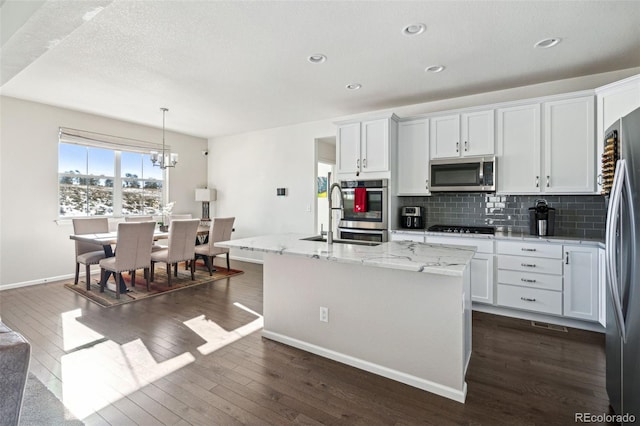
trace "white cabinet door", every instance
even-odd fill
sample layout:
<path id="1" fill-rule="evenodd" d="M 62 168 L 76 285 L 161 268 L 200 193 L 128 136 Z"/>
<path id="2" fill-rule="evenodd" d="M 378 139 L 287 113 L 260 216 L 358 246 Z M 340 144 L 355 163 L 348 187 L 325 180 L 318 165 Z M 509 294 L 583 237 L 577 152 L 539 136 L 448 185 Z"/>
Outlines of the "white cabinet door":
<path id="1" fill-rule="evenodd" d="M 594 96 L 584 96 L 575 98 L 543 103 L 544 115 L 544 149 L 545 155 L 543 180 L 545 193 L 595 193 L 595 154 L 596 150 Z"/>
<path id="2" fill-rule="evenodd" d="M 398 130 L 397 180 L 397 195 L 426 195 L 430 194 L 428 185 L 429 173 L 429 123 L 428 119 L 419 119 L 400 123 Z"/>
<path id="3" fill-rule="evenodd" d="M 457 113 L 456 115 L 437 117 L 431 118 L 430 129 L 430 136 L 431 158 L 447 158 L 460 156 L 460 117 Z"/>
<path id="4" fill-rule="evenodd" d="M 497 170 L 498 174 L 497 187 L 499 193 L 513 193 L 520 194 L 540 192 L 540 104 L 531 104 L 497 109 L 497 145 L 498 151 Z"/>
<path id="5" fill-rule="evenodd" d="M 493 288 L 494 286 L 494 255 L 485 253 L 476 253 L 471 261 L 471 298 L 473 302 L 493 304 L 494 300 Z"/>
<path id="6" fill-rule="evenodd" d="M 599 299 L 598 248 L 591 247 L 564 245 L 565 254 L 564 275 L 564 316 L 580 319 L 594 321 L 599 321 L 599 314 L 598 309 Z"/>
<path id="7" fill-rule="evenodd" d="M 461 134 L 462 138 L 461 147 L 461 152 L 462 156 L 488 156 L 494 154 L 495 139 L 494 136 L 494 110 L 480 111 L 462 114 L 461 119 Z"/>
<path id="8" fill-rule="evenodd" d="M 378 120 L 363 121 L 361 125 L 362 136 L 361 143 L 361 172 L 380 172 L 389 170 L 389 119 L 376 119 Z"/>
<path id="9" fill-rule="evenodd" d="M 337 130 L 336 152 L 337 172 L 340 173 L 354 173 L 359 171 L 360 157 L 360 143 L 361 137 L 360 122 L 356 123 L 352 123 L 339 126 Z"/>

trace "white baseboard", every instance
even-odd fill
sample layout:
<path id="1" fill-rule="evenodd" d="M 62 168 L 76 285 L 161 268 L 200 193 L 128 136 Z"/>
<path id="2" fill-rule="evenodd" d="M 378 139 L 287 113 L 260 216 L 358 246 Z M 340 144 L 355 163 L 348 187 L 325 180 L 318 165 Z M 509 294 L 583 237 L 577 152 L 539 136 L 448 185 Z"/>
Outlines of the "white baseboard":
<path id="1" fill-rule="evenodd" d="M 266 330 L 263 330 L 262 335 L 264 337 L 323 357 L 391 379 L 438 395 L 461 403 L 465 402 L 467 390 L 467 383 L 465 382 L 461 391 L 418 377 L 363 360 L 306 342 Z"/>
<path id="2" fill-rule="evenodd" d="M 18 288 L 49 283 L 52 282 L 70 279 L 70 278 L 74 278 L 75 274 L 74 273 L 68 274 L 58 276 L 43 278 L 27 281 L 21 282 L 2 285 L 0 287 L 0 291 Z"/>

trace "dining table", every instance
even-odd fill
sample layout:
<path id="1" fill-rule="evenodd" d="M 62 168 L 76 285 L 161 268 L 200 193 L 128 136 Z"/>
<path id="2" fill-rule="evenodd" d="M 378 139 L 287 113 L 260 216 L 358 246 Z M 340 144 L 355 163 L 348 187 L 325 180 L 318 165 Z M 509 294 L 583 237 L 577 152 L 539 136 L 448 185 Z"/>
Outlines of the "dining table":
<path id="1" fill-rule="evenodd" d="M 83 242 L 90 243 L 102 246 L 106 257 L 113 257 L 115 254 L 113 247 L 115 245 L 117 249 L 117 231 L 110 231 L 112 232 L 100 233 L 76 234 L 70 234 L 70 239 Z M 196 244 L 202 244 L 206 243 L 210 227 L 200 225 L 197 230 Z M 157 241 L 162 239 L 166 239 L 170 236 L 168 231 L 162 231 L 159 229 L 154 229 L 153 240 Z M 102 278 L 101 285 L 106 283 L 112 272 L 108 271 Z M 121 276 L 120 286 L 121 292 L 126 292 L 126 286 Z"/>

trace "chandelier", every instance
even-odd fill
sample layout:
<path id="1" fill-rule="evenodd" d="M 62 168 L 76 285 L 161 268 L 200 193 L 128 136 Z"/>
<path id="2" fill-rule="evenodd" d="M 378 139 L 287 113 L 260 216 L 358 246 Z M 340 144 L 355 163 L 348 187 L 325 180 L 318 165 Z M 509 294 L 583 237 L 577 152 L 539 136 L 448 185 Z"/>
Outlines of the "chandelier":
<path id="1" fill-rule="evenodd" d="M 164 169 L 171 167 L 175 167 L 178 162 L 178 153 L 167 153 L 165 146 L 165 115 L 168 110 L 168 108 L 163 107 L 159 109 L 163 112 L 162 133 L 162 150 L 161 155 L 156 151 L 150 151 L 150 158 L 153 166 L 157 166 Z"/>

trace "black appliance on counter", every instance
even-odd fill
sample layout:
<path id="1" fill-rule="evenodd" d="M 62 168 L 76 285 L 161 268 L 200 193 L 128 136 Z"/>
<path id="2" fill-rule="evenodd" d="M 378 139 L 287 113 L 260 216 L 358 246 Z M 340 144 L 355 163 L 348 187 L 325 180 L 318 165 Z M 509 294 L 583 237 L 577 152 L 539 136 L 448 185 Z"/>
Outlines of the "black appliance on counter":
<path id="1" fill-rule="evenodd" d="M 490 235 L 495 234 L 495 228 L 487 226 L 472 226 L 450 225 L 431 225 L 427 230 L 431 232 L 455 233 L 468 234 L 488 234 Z"/>
<path id="2" fill-rule="evenodd" d="M 423 211 L 422 207 L 416 206 L 418 207 L 401 207 L 401 227 L 407 229 L 424 229 Z"/>
<path id="3" fill-rule="evenodd" d="M 536 200 L 536 206 L 529 208 L 529 227 L 530 235 L 543 236 L 554 236 L 555 220 L 555 208 L 553 208 L 548 206 L 546 200 Z"/>

